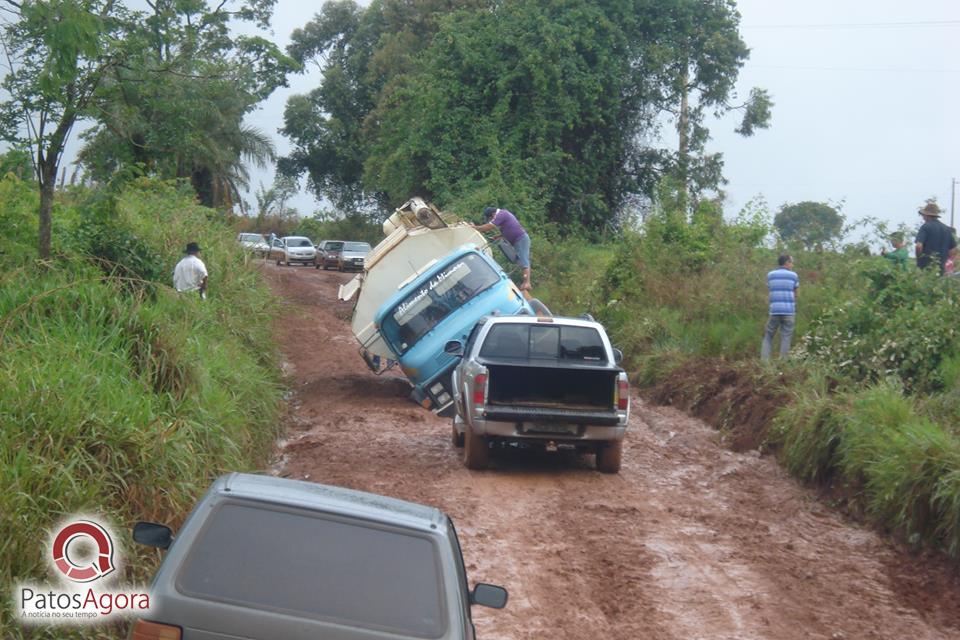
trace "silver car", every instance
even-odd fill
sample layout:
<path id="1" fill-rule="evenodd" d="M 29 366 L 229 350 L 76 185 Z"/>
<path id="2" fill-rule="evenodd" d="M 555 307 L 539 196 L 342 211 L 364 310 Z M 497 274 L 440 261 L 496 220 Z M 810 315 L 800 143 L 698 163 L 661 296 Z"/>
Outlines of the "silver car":
<path id="1" fill-rule="evenodd" d="M 316 265 L 317 255 L 315 247 L 312 241 L 308 238 L 300 236 L 288 236 L 275 241 L 270 254 L 270 259 L 274 259 L 279 267 L 282 264 L 290 265 L 295 264 L 303 264 Z"/>
<path id="2" fill-rule="evenodd" d="M 471 593 L 453 523 L 441 511 L 427 506 L 336 487 L 259 475 L 233 474 L 220 477 L 197 504 L 176 538 L 165 525 L 140 522 L 133 531 L 136 542 L 169 550 L 153 581 L 150 613 L 134 624 L 130 637 L 173 638 L 184 640 L 309 640 L 475 639 L 470 609 L 472 604 L 503 608 L 508 596 L 504 588 L 479 583 Z"/>
<path id="3" fill-rule="evenodd" d="M 339 271 L 352 270 L 363 270 L 366 257 L 371 252 L 371 246 L 365 242 L 345 242 L 339 254 L 337 266 Z"/>

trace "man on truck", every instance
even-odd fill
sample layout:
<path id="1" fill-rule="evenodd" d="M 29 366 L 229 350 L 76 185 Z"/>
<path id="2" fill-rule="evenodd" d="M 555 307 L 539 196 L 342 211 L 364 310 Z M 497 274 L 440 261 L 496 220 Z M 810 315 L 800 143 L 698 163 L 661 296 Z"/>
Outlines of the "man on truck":
<path id="1" fill-rule="evenodd" d="M 523 283 L 519 286 L 522 291 L 531 291 L 531 283 L 530 240 L 529 236 L 512 212 L 505 209 L 486 207 L 483 212 L 486 223 L 479 225 L 472 225 L 474 229 L 483 233 L 498 228 L 503 238 L 516 250 L 516 257 L 515 261 L 523 270 Z"/>

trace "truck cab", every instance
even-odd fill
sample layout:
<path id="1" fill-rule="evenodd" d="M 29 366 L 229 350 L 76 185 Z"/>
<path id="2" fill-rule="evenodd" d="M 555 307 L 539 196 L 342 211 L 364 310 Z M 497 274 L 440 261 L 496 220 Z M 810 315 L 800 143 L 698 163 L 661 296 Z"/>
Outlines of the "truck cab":
<path id="1" fill-rule="evenodd" d="M 424 407 L 445 415 L 452 415 L 453 400 L 450 376 L 459 358 L 444 351 L 445 344 L 452 340 L 465 341 L 478 320 L 493 315 L 533 314 L 533 310 L 521 292 L 497 263 L 475 245 L 466 245 L 454 251 L 418 274 L 380 307 L 375 316 L 375 325 L 413 387 L 411 398 Z"/>

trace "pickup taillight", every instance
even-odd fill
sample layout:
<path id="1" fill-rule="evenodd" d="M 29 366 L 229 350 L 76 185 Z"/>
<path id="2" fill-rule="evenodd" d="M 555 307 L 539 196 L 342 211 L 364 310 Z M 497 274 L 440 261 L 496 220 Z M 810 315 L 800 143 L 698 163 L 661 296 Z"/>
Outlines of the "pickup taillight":
<path id="1" fill-rule="evenodd" d="M 474 405 L 481 405 L 485 404 L 487 374 L 481 373 L 474 376 L 473 399 Z"/>
<path id="2" fill-rule="evenodd" d="M 629 406 L 629 383 L 626 377 L 620 377 L 617 382 L 617 410 L 627 410 Z"/>

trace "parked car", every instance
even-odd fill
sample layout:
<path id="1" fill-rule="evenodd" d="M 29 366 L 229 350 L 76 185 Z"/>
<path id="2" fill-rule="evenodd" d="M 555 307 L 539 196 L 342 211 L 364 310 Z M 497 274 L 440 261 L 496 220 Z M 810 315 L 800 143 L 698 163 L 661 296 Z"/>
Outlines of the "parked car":
<path id="1" fill-rule="evenodd" d="M 317 250 L 318 254 L 316 268 L 322 268 L 326 270 L 331 267 L 337 268 L 339 261 L 339 256 L 345 241 L 333 240 L 323 240 L 317 246 Z"/>
<path id="2" fill-rule="evenodd" d="M 423 639 L 474 640 L 475 632 L 471 617 L 471 604 L 502 609 L 509 596 L 504 588 L 480 583 L 470 592 L 458 539 L 451 519 L 435 508 L 362 492 L 275 477 L 234 473 L 218 478 L 196 506 L 174 539 L 171 529 L 161 524 L 138 522 L 132 531 L 136 542 L 168 551 L 152 582 L 149 618 L 135 621 L 129 638 L 164 638 L 179 639 L 314 640 L 319 638 L 360 640 Z"/>
<path id="3" fill-rule="evenodd" d="M 352 270 L 363 270 L 366 257 L 371 252 L 371 246 L 365 242 L 345 242 L 340 252 L 337 267 L 339 271 Z"/>
<path id="4" fill-rule="evenodd" d="M 483 469 L 487 465 L 491 445 L 501 442 L 520 442 L 549 449 L 568 448 L 596 454 L 596 466 L 601 472 L 616 473 L 621 468 L 622 444 L 628 423 L 630 400 L 627 374 L 619 365 L 623 353 L 613 348 L 603 326 L 589 318 L 536 317 L 535 316 L 489 317 L 476 324 L 466 341 L 452 340 L 445 345 L 445 353 L 462 357 L 450 376 L 455 412 L 453 420 L 453 443 L 464 448 L 464 463 L 470 469 Z"/>
<path id="5" fill-rule="evenodd" d="M 250 251 L 259 256 L 264 256 L 269 253 L 270 247 L 263 235 L 256 233 L 239 233 L 237 240 L 242 249 Z"/>
<path id="6" fill-rule="evenodd" d="M 290 265 L 299 263 L 317 265 L 317 253 L 312 241 L 308 238 L 300 236 L 288 236 L 280 239 L 276 240 L 271 248 L 270 259 L 275 260 L 278 266 L 282 264 Z"/>

